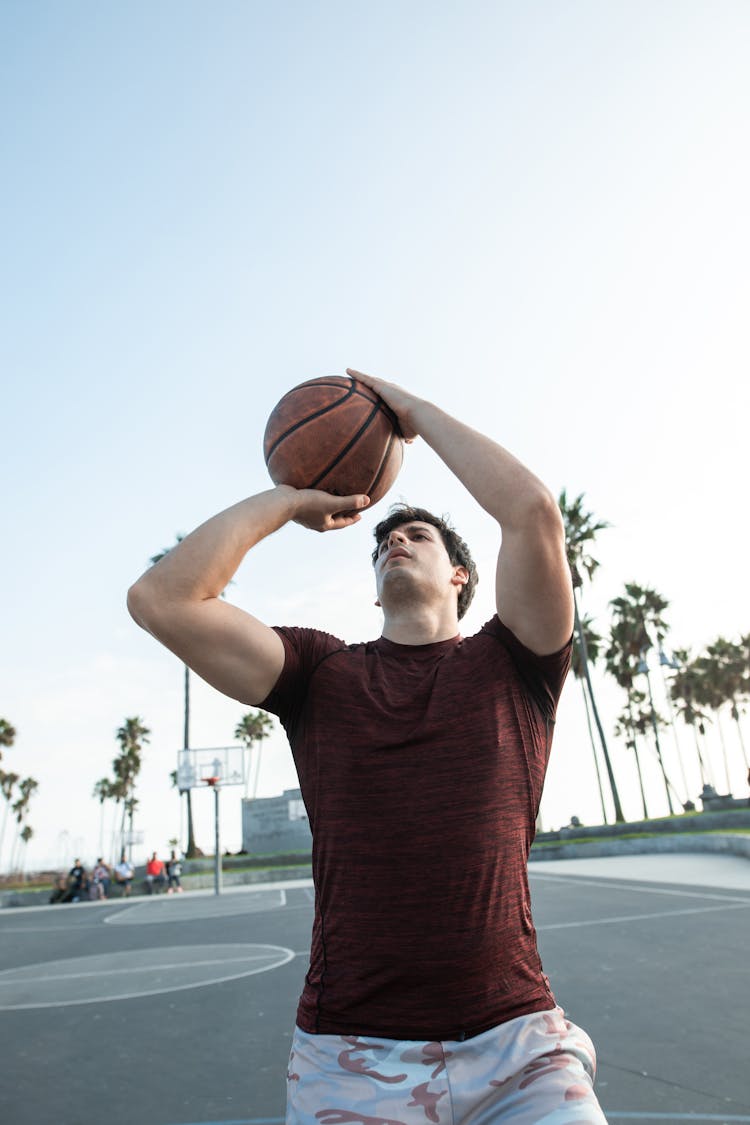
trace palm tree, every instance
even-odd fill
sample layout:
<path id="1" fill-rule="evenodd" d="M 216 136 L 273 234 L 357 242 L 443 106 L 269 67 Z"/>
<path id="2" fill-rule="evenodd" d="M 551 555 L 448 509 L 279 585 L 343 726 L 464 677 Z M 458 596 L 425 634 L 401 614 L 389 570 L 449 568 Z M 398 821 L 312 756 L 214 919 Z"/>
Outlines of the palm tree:
<path id="1" fill-rule="evenodd" d="M 737 647 L 737 661 L 742 670 L 738 692 L 732 708 L 732 716 L 736 724 L 744 758 L 747 764 L 747 755 L 742 734 L 740 716 L 745 706 L 750 700 L 750 633 L 740 637 Z M 750 765 L 748 771 L 748 781 L 750 784 Z"/>
<path id="2" fill-rule="evenodd" d="M 0 746 L 5 746 L 9 747 L 15 744 L 16 733 L 15 729 L 5 718 L 0 718 Z M 0 760 L 2 760 L 2 753 L 0 750 Z"/>
<path id="3" fill-rule="evenodd" d="M 104 855 L 104 845 L 103 841 L 104 831 L 104 802 L 112 797 L 112 785 L 111 780 L 105 777 L 96 782 L 93 788 L 93 797 L 99 800 L 100 808 L 100 823 L 99 854 Z"/>
<path id="4" fill-rule="evenodd" d="M 25 869 L 25 862 L 26 850 L 29 842 L 33 836 L 33 830 L 30 825 L 26 824 L 20 834 L 20 838 L 23 845 L 23 851 L 21 859 L 19 860 L 21 872 L 23 873 Z"/>
<path id="5" fill-rule="evenodd" d="M 610 670 L 627 693 L 632 693 L 635 685 L 635 675 L 642 674 L 646 677 L 648 708 L 658 761 L 663 776 L 670 815 L 674 815 L 671 793 L 674 788 L 668 778 L 664 764 L 659 737 L 659 729 L 663 724 L 655 709 L 647 660 L 648 651 L 653 647 L 652 633 L 660 648 L 668 630 L 663 614 L 669 603 L 653 589 L 626 582 L 624 595 L 614 599 L 610 603 L 613 615 L 610 644 L 607 654 Z"/>
<path id="6" fill-rule="evenodd" d="M 17 827 L 16 834 L 11 851 L 10 871 L 14 870 L 16 851 L 20 840 L 24 838 L 22 828 L 27 816 L 31 797 L 39 785 L 38 781 L 30 776 L 19 782 L 18 787 L 20 795 L 12 806 L 12 812 L 14 813 Z"/>
<path id="7" fill-rule="evenodd" d="M 112 762 L 115 776 L 114 788 L 117 795 L 115 800 L 122 800 L 123 810 L 120 830 L 121 846 L 124 839 L 125 819 L 129 815 L 130 831 L 130 853 L 132 857 L 132 823 L 134 810 L 137 805 L 134 795 L 135 784 L 141 768 L 142 745 L 149 742 L 150 731 L 139 717 L 126 718 L 123 725 L 115 733 L 121 748 L 121 754 Z"/>
<path id="8" fill-rule="evenodd" d="M 18 774 L 0 769 L 0 789 L 6 801 L 6 806 L 2 826 L 0 830 L 0 858 L 2 855 L 2 848 L 4 835 L 8 817 L 13 789 L 19 778 Z M 16 729 L 4 718 L 0 718 L 0 747 L 9 747 L 15 744 Z M 0 762 L 4 755 L 0 749 Z"/>
<path id="9" fill-rule="evenodd" d="M 595 739 L 591 719 L 591 710 L 589 706 L 581 644 L 576 633 L 573 640 L 573 646 L 571 668 L 575 678 L 581 686 L 589 737 L 591 745 L 604 825 L 608 822 Z M 595 664 L 598 659 L 603 641 L 602 636 L 594 631 L 591 618 L 587 615 L 583 615 L 580 621 L 581 631 L 585 641 L 588 663 Z"/>
<path id="10" fill-rule="evenodd" d="M 11 808 L 11 801 L 15 787 L 20 779 L 20 775 L 14 772 L 0 770 L 0 790 L 6 802 L 2 825 L 0 828 L 0 858 L 2 855 L 2 850 L 6 827 Z"/>
<path id="11" fill-rule="evenodd" d="M 687 778 L 682 750 L 675 719 L 675 713 L 666 670 L 675 671 L 680 669 L 674 654 L 670 657 L 660 643 L 658 647 L 658 660 L 664 694 L 668 712 L 668 719 L 675 745 L 675 749 L 680 770 L 684 790 L 687 799 L 684 805 L 685 811 L 695 808 L 694 804 L 689 798 L 690 786 Z"/>
<path id="12" fill-rule="evenodd" d="M 270 716 L 262 711 L 250 711 L 244 715 L 235 727 L 234 738 L 244 744 L 246 750 L 251 754 L 253 744 L 258 742 L 258 748 L 252 797 L 254 801 L 256 796 L 263 740 L 268 737 L 273 727 L 273 722 Z M 247 798 L 249 783 L 249 769 L 247 772 L 245 797 Z"/>
<path id="13" fill-rule="evenodd" d="M 618 737 L 624 737 L 627 749 L 632 750 L 636 767 L 643 810 L 643 819 L 649 819 L 649 815 L 638 748 L 637 735 L 644 736 L 646 731 L 647 717 L 642 706 L 646 698 L 644 694 L 631 685 L 628 691 L 626 709 L 618 718 L 615 733 Z"/>
<path id="14" fill-rule="evenodd" d="M 743 688 L 744 672 L 741 649 L 720 636 L 693 662 L 697 674 L 696 695 L 698 702 L 708 709 L 715 718 L 722 754 L 727 791 L 731 793 L 731 783 L 728 754 L 722 721 L 722 710 L 727 704 L 731 709 L 732 718 L 736 718 L 744 764 L 748 767 L 747 758 L 739 722 L 741 695 Z"/>
<path id="15" fill-rule="evenodd" d="M 591 710 L 598 733 L 607 772 L 614 808 L 616 822 L 624 822 L 624 817 L 608 749 L 591 682 L 586 635 L 580 613 L 578 594 L 583 585 L 582 570 L 591 581 L 599 563 L 589 552 L 589 547 L 599 531 L 609 528 L 609 524 L 603 521 L 596 521 L 592 513 L 585 511 L 583 505 L 584 493 L 572 500 L 568 500 L 566 489 L 562 489 L 558 502 L 565 528 L 567 557 L 572 579 L 574 602 L 575 632 L 580 650 L 580 664 Z"/>
<path id="16" fill-rule="evenodd" d="M 713 785 L 713 778 L 701 748 L 699 734 L 704 736 L 707 717 L 699 701 L 701 690 L 700 683 L 701 675 L 688 649 L 676 649 L 673 654 L 675 666 L 675 674 L 669 682 L 669 693 L 677 711 L 685 724 L 693 730 L 697 758 L 702 786 Z"/>
<path id="17" fill-rule="evenodd" d="M 730 708 L 731 717 L 735 721 L 746 773 L 750 768 L 740 723 L 740 709 L 747 702 L 749 683 L 748 670 L 742 643 L 735 643 L 720 636 L 714 642 L 707 646 L 706 657 L 710 664 L 710 682 L 713 688 L 718 723 L 721 706 L 727 704 Z"/>

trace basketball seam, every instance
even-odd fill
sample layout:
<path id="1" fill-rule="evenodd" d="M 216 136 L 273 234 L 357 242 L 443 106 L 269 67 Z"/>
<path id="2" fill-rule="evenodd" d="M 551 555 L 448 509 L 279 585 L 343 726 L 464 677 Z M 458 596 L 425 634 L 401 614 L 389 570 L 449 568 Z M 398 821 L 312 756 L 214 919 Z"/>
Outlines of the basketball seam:
<path id="1" fill-rule="evenodd" d="M 349 441 L 338 453 L 333 460 L 312 482 L 310 487 L 315 488 L 326 475 L 339 464 L 346 455 L 356 444 L 372 423 L 374 419 L 380 411 L 379 403 L 375 403 L 373 409 L 355 434 L 351 437 Z"/>
<path id="2" fill-rule="evenodd" d="M 352 385 L 342 397 L 298 421 L 277 437 L 265 456 L 267 464 L 278 446 L 292 434 L 308 423 L 317 419 L 339 406 L 355 393 L 354 385 Z M 339 386 L 336 384 L 325 384 L 326 386 Z"/>
<path id="3" fill-rule="evenodd" d="M 394 430 L 390 436 L 382 460 L 373 480 L 371 482 L 367 491 L 368 494 L 375 490 L 384 472 L 390 456 L 394 441 L 398 439 Z"/>

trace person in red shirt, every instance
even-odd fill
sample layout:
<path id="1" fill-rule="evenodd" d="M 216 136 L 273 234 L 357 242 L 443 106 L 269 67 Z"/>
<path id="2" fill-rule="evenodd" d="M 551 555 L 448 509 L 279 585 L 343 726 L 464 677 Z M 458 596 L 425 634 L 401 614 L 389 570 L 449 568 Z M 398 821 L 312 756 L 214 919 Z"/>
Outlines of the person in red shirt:
<path id="1" fill-rule="evenodd" d="M 152 894 L 155 888 L 162 889 L 166 886 L 167 880 L 165 865 L 163 861 L 159 859 L 155 851 L 148 861 L 146 867 L 146 886 L 148 894 Z"/>
<path id="2" fill-rule="evenodd" d="M 241 502 L 199 527 L 133 585 L 128 603 L 134 619 L 222 692 L 278 714 L 290 740 L 313 835 L 315 906 L 310 963 L 297 1013 L 288 1078 L 288 1125 L 325 1125 L 338 1121 L 396 1121 L 405 1125 L 473 1120 L 596 1124 L 606 1121 L 592 1089 L 596 1058 L 588 1035 L 565 1018 L 542 970 L 530 908 L 526 866 L 550 750 L 556 705 L 570 662 L 574 601 L 561 516 L 551 492 L 508 451 L 428 402 L 386 381 L 349 371 L 383 397 L 397 416 L 406 441 L 421 435 L 499 526 L 502 535 L 495 582 L 495 615 L 472 637 L 462 638 L 458 624 L 472 598 L 477 572 L 467 546 L 446 521 L 421 508 L 399 505 L 375 528 L 374 572 L 384 631 L 376 641 L 352 645 L 318 630 L 270 626 L 221 600 L 221 594 L 251 547 L 292 520 L 315 531 L 341 530 L 358 521 L 369 500 L 279 486 Z"/>

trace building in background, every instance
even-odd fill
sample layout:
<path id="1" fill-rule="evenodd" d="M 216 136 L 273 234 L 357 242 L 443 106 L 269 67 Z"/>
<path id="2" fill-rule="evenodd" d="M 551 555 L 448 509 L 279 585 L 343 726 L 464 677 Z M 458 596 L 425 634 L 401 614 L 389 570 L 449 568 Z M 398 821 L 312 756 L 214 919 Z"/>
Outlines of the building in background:
<path id="1" fill-rule="evenodd" d="M 306 810 L 299 789 L 287 789 L 279 796 L 254 800 L 244 799 L 242 803 L 242 849 L 251 854 L 266 854 L 300 852 L 309 853 L 313 844 Z"/>

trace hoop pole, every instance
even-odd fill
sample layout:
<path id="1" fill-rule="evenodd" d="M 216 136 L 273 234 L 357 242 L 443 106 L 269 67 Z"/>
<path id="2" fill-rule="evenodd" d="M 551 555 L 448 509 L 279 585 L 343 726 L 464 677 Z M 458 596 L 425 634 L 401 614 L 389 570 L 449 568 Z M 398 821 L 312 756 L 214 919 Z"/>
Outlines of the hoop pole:
<path id="1" fill-rule="evenodd" d="M 221 895 L 222 874 L 221 863 L 220 840 L 219 798 L 220 787 L 217 783 L 213 785 L 215 811 L 215 861 L 214 865 L 215 885 L 215 895 Z"/>

